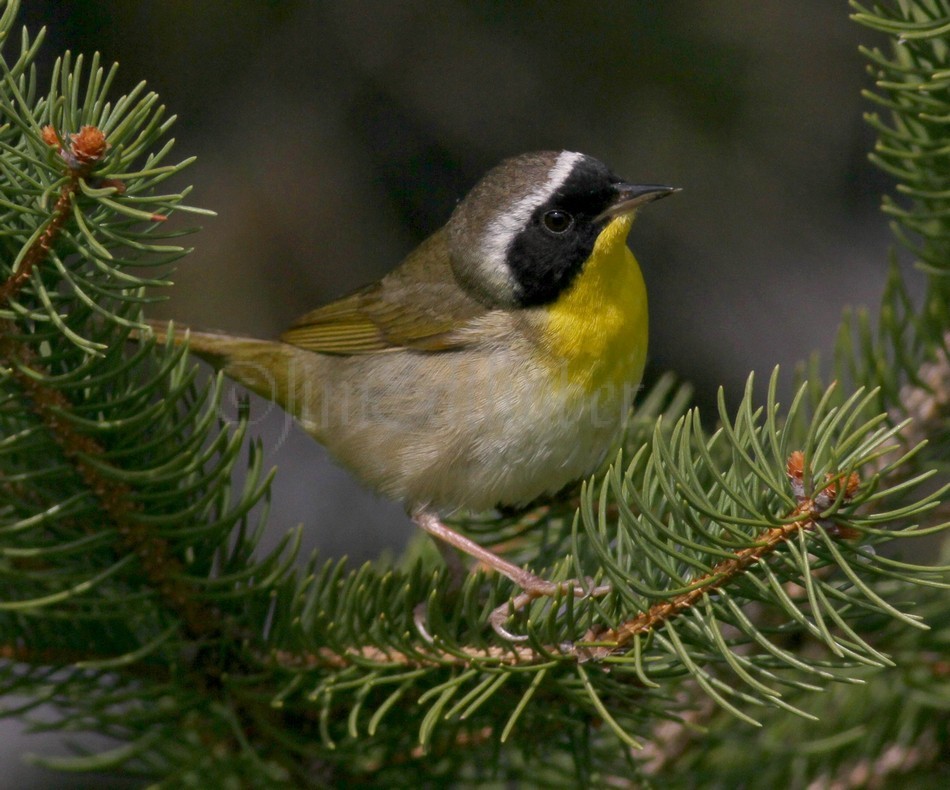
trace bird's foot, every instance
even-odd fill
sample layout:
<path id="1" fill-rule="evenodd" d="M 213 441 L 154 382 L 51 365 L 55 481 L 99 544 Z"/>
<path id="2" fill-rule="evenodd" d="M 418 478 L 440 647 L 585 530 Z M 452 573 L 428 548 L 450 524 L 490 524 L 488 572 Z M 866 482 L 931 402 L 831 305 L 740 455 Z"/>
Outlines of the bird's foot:
<path id="1" fill-rule="evenodd" d="M 504 639 L 515 642 L 527 641 L 528 636 L 511 632 L 504 625 L 509 616 L 520 611 L 533 601 L 542 597 L 553 597 L 559 594 L 572 594 L 576 598 L 601 597 L 607 594 L 611 589 L 609 585 L 594 585 L 592 580 L 586 579 L 583 585 L 576 579 L 563 582 L 552 582 L 530 574 L 534 582 L 528 587 L 524 587 L 522 592 L 493 610 L 489 617 L 489 622 L 495 632 Z"/>
<path id="2" fill-rule="evenodd" d="M 413 521 L 440 542 L 464 552 L 486 566 L 505 576 L 521 588 L 522 592 L 509 601 L 493 610 L 488 619 L 494 631 L 505 639 L 518 642 L 527 640 L 528 636 L 515 634 L 505 629 L 504 624 L 510 614 L 520 611 L 535 599 L 569 593 L 577 598 L 600 597 L 609 592 L 610 587 L 606 585 L 595 586 L 591 580 L 554 582 L 542 578 L 507 561 L 444 524 L 437 514 L 424 508 L 412 513 Z M 425 624 L 427 619 L 425 605 L 419 605 L 414 612 L 414 622 L 421 635 L 431 643 L 432 637 Z"/>

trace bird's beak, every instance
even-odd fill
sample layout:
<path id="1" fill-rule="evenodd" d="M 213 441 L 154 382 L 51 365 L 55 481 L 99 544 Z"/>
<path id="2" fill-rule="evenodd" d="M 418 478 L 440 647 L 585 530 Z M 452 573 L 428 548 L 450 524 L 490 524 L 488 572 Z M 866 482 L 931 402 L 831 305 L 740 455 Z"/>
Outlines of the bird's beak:
<path id="1" fill-rule="evenodd" d="M 658 185 L 634 185 L 622 183 L 617 185 L 618 196 L 617 201 L 600 214 L 595 220 L 595 222 L 630 214 L 644 204 L 660 199 L 680 191 L 680 188 Z"/>

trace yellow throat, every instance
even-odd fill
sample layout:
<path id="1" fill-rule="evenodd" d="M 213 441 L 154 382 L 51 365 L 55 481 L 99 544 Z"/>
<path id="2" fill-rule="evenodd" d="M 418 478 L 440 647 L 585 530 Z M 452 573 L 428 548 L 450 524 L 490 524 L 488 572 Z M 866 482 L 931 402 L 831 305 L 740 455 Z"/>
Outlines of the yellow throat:
<path id="1" fill-rule="evenodd" d="M 552 358 L 556 361 L 554 372 L 560 379 L 581 387 L 588 395 L 606 387 L 617 392 L 626 385 L 636 386 L 642 374 L 646 357 L 648 334 L 648 317 L 646 289 L 638 263 L 625 243 L 633 218 L 628 215 L 616 218 L 606 226 L 597 239 L 592 254 L 573 283 L 549 308 L 545 339 Z"/>

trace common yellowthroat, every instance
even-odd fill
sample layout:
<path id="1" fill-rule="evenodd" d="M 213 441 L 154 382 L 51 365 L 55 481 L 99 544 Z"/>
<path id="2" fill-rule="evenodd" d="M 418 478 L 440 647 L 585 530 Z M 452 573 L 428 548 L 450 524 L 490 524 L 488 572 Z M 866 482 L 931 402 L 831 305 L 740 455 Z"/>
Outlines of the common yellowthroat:
<path id="1" fill-rule="evenodd" d="M 501 558 L 445 525 L 439 515 L 461 508 L 479 511 L 499 505 L 518 506 L 557 491 L 598 468 L 623 427 L 645 364 L 648 334 L 647 299 L 640 268 L 625 243 L 635 212 L 643 205 L 679 190 L 667 186 L 630 184 L 596 159 L 574 151 L 530 153 L 508 159 L 490 171 L 458 205 L 447 222 L 384 278 L 301 317 L 276 342 L 192 331 L 187 341 L 191 350 L 249 389 L 281 405 L 344 466 L 377 491 L 405 503 L 416 525 L 505 575 L 523 589 L 515 605 L 561 590 L 579 595 L 591 592 L 578 582 L 551 583 Z M 492 625 L 503 635 L 507 604 L 492 615 Z"/>

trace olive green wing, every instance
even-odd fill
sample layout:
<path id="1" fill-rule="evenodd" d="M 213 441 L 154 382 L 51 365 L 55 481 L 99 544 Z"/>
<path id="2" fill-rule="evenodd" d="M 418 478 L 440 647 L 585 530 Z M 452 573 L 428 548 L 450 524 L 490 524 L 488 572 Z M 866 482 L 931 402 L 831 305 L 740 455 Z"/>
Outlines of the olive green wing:
<path id="1" fill-rule="evenodd" d="M 378 284 L 357 292 L 302 316 L 280 337 L 284 342 L 315 352 L 346 355 L 379 352 L 404 348 L 431 351 L 450 350 L 463 344 L 452 334 L 466 323 L 465 316 L 456 315 L 437 315 L 412 300 L 400 302 Z M 424 289 L 419 289 L 414 296 L 421 298 L 425 296 Z"/>
<path id="2" fill-rule="evenodd" d="M 474 319 L 484 314 L 488 310 L 462 290 L 452 273 L 442 233 L 438 233 L 426 241 L 395 270 L 380 281 L 304 315 L 280 336 L 282 341 L 304 349 L 321 353 L 345 355 L 375 353 L 403 349 L 426 351 L 445 351 L 465 347 L 469 341 L 462 329 Z"/>

